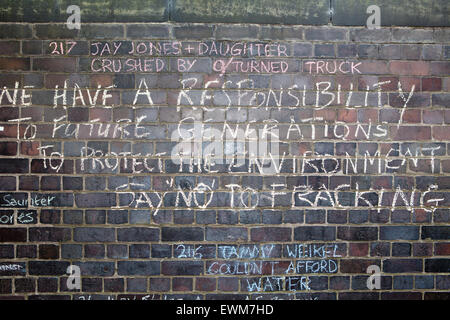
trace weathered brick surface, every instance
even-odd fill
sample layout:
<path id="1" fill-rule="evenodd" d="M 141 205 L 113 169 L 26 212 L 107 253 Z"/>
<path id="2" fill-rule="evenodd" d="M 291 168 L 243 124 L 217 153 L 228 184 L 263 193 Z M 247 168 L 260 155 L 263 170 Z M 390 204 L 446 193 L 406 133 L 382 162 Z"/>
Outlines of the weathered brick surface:
<path id="1" fill-rule="evenodd" d="M 2 23 L 0 33 L 0 298 L 12 296 L 28 299 L 83 299 L 88 294 L 96 298 L 142 298 L 151 293 L 159 299 L 448 299 L 450 263 L 450 94 L 448 28 L 383 28 L 371 31 L 361 27 L 279 26 L 247 24 L 115 23 L 81 25 L 81 30 L 68 30 L 63 23 Z M 71 264 L 81 268 L 81 290 L 69 290 L 67 268 Z M 367 286 L 369 266 L 380 267 L 382 287 L 371 291 Z M 263 153 L 252 154 L 255 145 L 267 140 L 275 143 Z M 179 147 L 192 150 L 181 158 Z M 200 156 L 191 152 L 201 148 Z M 219 147 L 210 141 L 223 142 Z"/>

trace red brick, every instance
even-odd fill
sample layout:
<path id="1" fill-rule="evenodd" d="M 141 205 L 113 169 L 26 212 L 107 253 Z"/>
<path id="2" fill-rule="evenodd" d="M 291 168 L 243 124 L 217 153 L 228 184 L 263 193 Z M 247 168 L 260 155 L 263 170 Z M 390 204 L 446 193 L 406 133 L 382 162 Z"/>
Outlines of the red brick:
<path id="1" fill-rule="evenodd" d="M 380 145 L 379 146 L 381 155 L 387 155 L 390 151 L 392 149 L 396 149 L 395 145 L 394 145 L 391 143 L 380 143 Z"/>
<path id="2" fill-rule="evenodd" d="M 378 176 L 373 178 L 372 187 L 375 189 L 382 189 L 380 188 L 391 189 L 392 187 L 392 177 L 386 176 Z"/>
<path id="3" fill-rule="evenodd" d="M 403 117 L 403 121 L 406 123 L 420 123 L 421 121 L 421 110 L 415 109 L 410 109 L 405 111 Z"/>
<path id="4" fill-rule="evenodd" d="M 397 126 L 390 127 L 390 135 L 393 140 L 431 140 L 431 127 L 427 126 L 401 126 L 397 128 Z"/>
<path id="5" fill-rule="evenodd" d="M 386 84 L 381 85 L 382 90 L 387 91 L 394 91 L 398 90 L 398 87 L 399 77 L 391 76 L 380 76 L 378 81 L 380 82 L 384 82 L 389 81 L 391 82 Z"/>
<path id="6" fill-rule="evenodd" d="M 201 278 L 196 278 L 195 286 L 195 290 L 200 291 L 214 291 L 216 288 L 216 280 L 217 279 L 213 278 L 199 277 Z"/>
<path id="7" fill-rule="evenodd" d="M 336 83 L 340 84 L 341 86 L 341 90 L 344 91 L 350 90 L 351 84 L 353 84 L 353 89 L 357 89 L 355 87 L 355 83 L 357 83 L 357 79 L 356 76 L 346 75 L 336 75 L 335 78 Z"/>
<path id="8" fill-rule="evenodd" d="M 3 131 L 0 131 L 0 138 L 3 137 L 12 138 L 16 138 L 17 136 L 17 125 L 1 125 L 5 128 L 4 129 Z"/>
<path id="9" fill-rule="evenodd" d="M 358 90 L 363 91 L 367 89 L 367 85 L 369 88 L 369 90 L 373 90 L 374 89 L 373 85 L 379 82 L 379 77 L 375 75 L 360 75 L 358 79 Z"/>
<path id="10" fill-rule="evenodd" d="M 382 61 L 371 60 L 367 61 L 363 61 L 361 65 L 357 69 L 363 74 L 387 74 L 389 73 L 387 63 L 386 61 Z"/>
<path id="11" fill-rule="evenodd" d="M 369 251 L 369 247 L 368 243 L 350 243 L 349 246 L 349 255 L 355 257 L 368 256 Z"/>
<path id="12" fill-rule="evenodd" d="M 38 148 L 40 147 L 40 143 L 37 141 L 22 141 L 20 145 L 20 152 L 22 155 L 26 155 L 33 156 L 39 155 L 39 151 Z"/>
<path id="13" fill-rule="evenodd" d="M 302 143 L 293 144 L 293 147 L 297 146 L 298 148 L 298 153 L 294 153 L 299 155 L 303 155 L 306 153 L 304 152 L 312 151 L 312 148 L 311 143 L 307 142 L 300 142 Z"/>
<path id="14" fill-rule="evenodd" d="M 272 227 L 258 227 L 256 228 L 252 228 L 250 234 L 251 232 L 251 241 L 292 241 L 292 228 Z"/>
<path id="15" fill-rule="evenodd" d="M 26 107 L 21 110 L 21 117 L 24 118 L 31 118 L 30 122 L 31 121 L 34 122 L 38 122 L 42 120 L 43 108 L 39 107 Z"/>
<path id="16" fill-rule="evenodd" d="M 380 260 L 368 259 L 341 259 L 340 262 L 340 267 L 339 269 L 341 273 L 366 273 L 367 269 L 370 265 L 376 265 L 380 266 Z"/>
<path id="17" fill-rule="evenodd" d="M 378 82 L 378 76 L 362 75 L 358 77 L 358 90 L 362 91 L 367 89 L 368 86 L 369 88 L 369 90 L 373 90 L 373 85 Z"/>
<path id="18" fill-rule="evenodd" d="M 59 247 L 58 245 L 44 244 L 43 245 L 39 245 L 39 258 L 42 259 L 58 259 L 59 257 Z"/>
<path id="19" fill-rule="evenodd" d="M 440 255 L 449 256 L 450 254 L 450 243 L 435 243 L 435 247 L 434 251 L 436 255 Z"/>
<path id="20" fill-rule="evenodd" d="M 113 83 L 113 77 L 110 75 L 106 75 L 102 74 L 100 75 L 91 75 L 90 78 L 90 86 L 93 88 L 97 88 L 99 85 L 103 87 L 111 86 Z"/>
<path id="21" fill-rule="evenodd" d="M 422 91 L 441 91 L 442 87 L 442 79 L 440 78 L 422 78 Z"/>
<path id="22" fill-rule="evenodd" d="M 192 291 L 193 287 L 193 279 L 191 278 L 173 278 L 172 281 L 172 290 L 175 291 Z"/>
<path id="23" fill-rule="evenodd" d="M 433 128 L 433 139 L 442 140 L 450 140 L 450 128 L 447 126 L 436 126 L 434 127 Z"/>
<path id="24" fill-rule="evenodd" d="M 89 111 L 89 120 L 99 119 L 100 122 L 107 122 L 111 121 L 112 117 L 112 109 L 98 108 L 90 108 Z"/>
<path id="25" fill-rule="evenodd" d="M 403 92 L 408 92 L 405 94 L 409 94 L 409 93 L 412 89 L 413 84 L 415 88 L 414 90 L 415 92 L 420 91 L 421 85 L 421 78 L 415 77 L 405 77 L 403 76 L 399 78 L 399 79 Z M 394 91 L 398 91 L 398 83 L 396 83 L 396 88 L 392 90 Z"/>
<path id="26" fill-rule="evenodd" d="M 0 70 L 30 70 L 30 58 L 0 58 Z"/>
<path id="27" fill-rule="evenodd" d="M 414 211 L 413 218 L 413 222 L 416 223 L 421 223 L 430 222 L 431 220 L 431 214 L 425 210 L 421 209 L 415 209 Z"/>
<path id="28" fill-rule="evenodd" d="M 390 72 L 394 74 L 405 75 L 428 75 L 430 71 L 430 66 L 428 62 L 418 61 L 391 61 L 389 67 Z"/>
<path id="29" fill-rule="evenodd" d="M 357 122 L 357 110 L 353 109 L 339 109 L 338 112 L 337 120 L 349 123 L 353 123 Z"/>
<path id="30" fill-rule="evenodd" d="M 423 113 L 423 123 L 430 124 L 442 124 L 444 119 L 444 117 L 443 110 L 424 110 Z"/>
<path id="31" fill-rule="evenodd" d="M 335 109 L 331 109 L 326 108 L 319 110 L 315 110 L 314 113 L 315 118 L 323 118 L 324 121 L 335 121 L 336 119 L 336 111 Z"/>

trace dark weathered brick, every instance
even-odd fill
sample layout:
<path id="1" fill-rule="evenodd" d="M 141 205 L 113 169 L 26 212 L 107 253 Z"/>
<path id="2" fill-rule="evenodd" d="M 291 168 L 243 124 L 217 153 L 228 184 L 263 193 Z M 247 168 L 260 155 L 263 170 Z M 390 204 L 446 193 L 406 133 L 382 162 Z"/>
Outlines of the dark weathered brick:
<path id="1" fill-rule="evenodd" d="M 32 36 L 32 27 L 31 25 L 19 24 L 2 24 L 2 27 L 0 33 L 0 38 L 7 39 L 24 39 L 31 38 Z"/>
<path id="2" fill-rule="evenodd" d="M 425 259 L 425 272 L 443 273 L 448 272 L 449 272 L 450 268 L 450 259 L 438 258 L 434 258 L 436 259 Z"/>
<path id="3" fill-rule="evenodd" d="M 157 228 L 137 227 L 133 227 L 131 228 L 121 228 L 117 230 L 117 237 L 118 241 L 131 242 L 157 241 L 159 240 L 159 231 Z"/>
<path id="4" fill-rule="evenodd" d="M 81 274 L 84 276 L 111 276 L 114 274 L 115 270 L 115 263 L 113 262 L 95 262 L 97 261 L 88 262 L 74 261 L 73 264 L 79 266 L 80 268 Z"/>
<path id="5" fill-rule="evenodd" d="M 204 270 L 203 266 L 203 262 L 199 261 L 161 261 L 161 273 L 165 275 L 198 275 L 202 274 Z"/>
<path id="6" fill-rule="evenodd" d="M 1 259 L 5 259 L 14 258 L 14 246 L 12 245 L 0 245 L 0 257 Z"/>
<path id="7" fill-rule="evenodd" d="M 0 159 L 0 173 L 28 173 L 29 171 L 29 163 L 28 159 Z"/>
<path id="8" fill-rule="evenodd" d="M 163 227 L 161 233 L 161 240 L 164 241 L 200 241 L 204 240 L 204 233 L 203 228 L 193 227 Z"/>
<path id="9" fill-rule="evenodd" d="M 356 241 L 364 241 L 377 240 L 378 238 L 378 229 L 375 227 L 338 227 L 338 231 L 337 236 L 338 239 Z"/>
<path id="10" fill-rule="evenodd" d="M 428 276 L 415 276 L 415 288 L 418 289 L 433 289 L 434 287 L 434 278 L 435 277 L 431 276 L 426 275 Z"/>
<path id="11" fill-rule="evenodd" d="M 80 37 L 91 39 L 109 39 L 124 38 L 124 26 L 121 24 L 115 24 L 111 25 L 105 24 L 83 24 L 83 28 L 80 29 Z"/>
<path id="12" fill-rule="evenodd" d="M 82 242 L 86 242 L 107 241 L 115 241 L 115 228 L 107 228 L 85 227 L 77 227 L 79 228 L 74 228 L 73 235 L 75 241 Z"/>
<path id="13" fill-rule="evenodd" d="M 124 290 L 124 279 L 122 278 L 105 278 L 104 281 L 104 291 L 107 292 L 123 292 Z"/>
<path id="14" fill-rule="evenodd" d="M 446 240 L 450 239 L 450 227 L 448 226 L 423 226 L 421 235 L 422 239 L 444 240 Z"/>
<path id="15" fill-rule="evenodd" d="M 12 294 L 12 279 L 0 279 L 0 293 L 3 294 Z"/>
<path id="16" fill-rule="evenodd" d="M 207 39 L 213 36 L 213 26 L 191 25 L 188 26 L 177 26 L 173 28 L 173 32 L 175 37 L 178 39 Z"/>
<path id="17" fill-rule="evenodd" d="M 418 259 L 388 259 L 384 261 L 383 262 L 383 271 L 390 273 L 403 273 L 422 272 L 423 270 L 423 264 L 422 260 Z"/>
<path id="18" fill-rule="evenodd" d="M 27 240 L 27 229 L 25 228 L 1 228 L 0 237 L 0 242 L 26 242 Z"/>
<path id="19" fill-rule="evenodd" d="M 116 205 L 116 193 L 87 193 L 85 194 L 75 194 L 75 201 L 78 207 L 82 208 L 105 207 L 112 207 Z"/>
<path id="20" fill-rule="evenodd" d="M 69 262 L 61 261 L 30 261 L 28 264 L 28 271 L 30 275 L 66 275 L 66 271 L 67 267 L 71 264 Z"/>
<path id="21" fill-rule="evenodd" d="M 260 38 L 264 40 L 266 39 L 275 40 L 303 40 L 303 28 L 299 27 L 289 27 L 272 25 L 270 26 L 261 26 Z"/>
<path id="22" fill-rule="evenodd" d="M 37 256 L 37 246 L 35 245 L 17 245 L 16 248 L 16 257 L 19 258 L 36 258 Z"/>
<path id="23" fill-rule="evenodd" d="M 36 34 L 37 38 L 42 39 L 72 39 L 78 35 L 79 31 L 76 29 L 68 29 L 65 25 L 61 24 L 40 24 L 35 26 Z"/>
<path id="24" fill-rule="evenodd" d="M 446 300 L 450 299 L 450 293 L 448 292 L 425 292 L 424 296 L 424 300 Z"/>
<path id="25" fill-rule="evenodd" d="M 415 240 L 419 239 L 419 227 L 411 226 L 381 226 L 380 229 L 380 240 Z"/>
<path id="26" fill-rule="evenodd" d="M 17 278 L 15 279 L 14 280 L 15 292 L 20 293 L 22 293 L 35 292 L 36 288 L 36 280 L 33 278 Z"/>
<path id="27" fill-rule="evenodd" d="M 148 275 L 146 276 L 153 275 L 160 275 L 160 263 L 156 261 L 118 261 L 118 274 L 121 275 Z"/>
<path id="28" fill-rule="evenodd" d="M 126 27 L 127 37 L 133 39 L 154 39 L 169 38 L 169 33 L 170 25 L 162 25 L 140 24 L 127 24 Z"/>
<path id="29" fill-rule="evenodd" d="M 411 250 L 412 252 L 411 244 L 407 243 L 393 243 L 392 246 L 392 256 L 411 256 Z"/>
<path id="30" fill-rule="evenodd" d="M 391 32 L 390 30 L 386 28 L 382 28 L 377 30 L 370 30 L 366 28 L 356 28 L 350 30 L 350 39 L 351 41 L 364 42 L 388 42 L 391 38 Z"/>
<path id="31" fill-rule="evenodd" d="M 308 57 L 312 55 L 312 51 L 313 49 L 312 44 L 308 43 L 294 43 L 293 46 L 293 56 L 298 57 Z"/>
<path id="32" fill-rule="evenodd" d="M 208 227 L 206 229 L 206 240 L 213 241 L 228 241 L 247 240 L 248 238 L 247 230 L 246 228 L 236 227 L 222 228 Z"/>
<path id="33" fill-rule="evenodd" d="M 301 227 L 296 227 L 294 230 L 294 240 L 306 241 L 315 240 L 321 240 L 328 241 L 336 239 L 336 227 L 310 226 L 303 226 Z"/>
<path id="34" fill-rule="evenodd" d="M 292 237 L 292 228 L 276 227 L 262 227 L 260 228 L 252 228 L 250 231 L 251 241 L 291 241 Z"/>
<path id="35" fill-rule="evenodd" d="M 254 39 L 258 36 L 259 30 L 258 26 L 251 25 L 247 26 L 233 25 L 219 25 L 216 27 L 216 31 L 215 35 L 217 39 Z"/>
<path id="36" fill-rule="evenodd" d="M 367 269 L 370 265 L 374 265 L 381 266 L 381 264 L 380 260 L 368 259 L 341 259 L 339 269 L 341 273 L 366 273 Z"/>
<path id="37" fill-rule="evenodd" d="M 71 239 L 71 229 L 69 228 L 37 227 L 29 228 L 29 241 L 49 241 L 56 242 L 67 241 Z"/>
<path id="38" fill-rule="evenodd" d="M 61 72 L 76 72 L 76 62 L 75 58 L 33 58 L 33 71 L 40 71 Z"/>
<path id="39" fill-rule="evenodd" d="M 106 253 L 105 245 L 103 244 L 87 244 L 85 245 L 84 246 L 84 257 L 87 258 L 97 259 L 101 259 L 105 258 L 105 251 Z"/>
<path id="40" fill-rule="evenodd" d="M 343 29 L 330 28 L 324 27 L 314 27 L 312 28 L 306 28 L 305 31 L 305 39 L 308 40 L 313 40 L 334 41 L 345 40 L 347 35 L 347 30 Z"/>
<path id="41" fill-rule="evenodd" d="M 12 55 L 19 54 L 20 48 L 20 42 L 16 41 L 1 41 L 0 44 L 0 54 L 3 55 Z"/>
<path id="42" fill-rule="evenodd" d="M 61 257 L 64 259 L 77 259 L 82 258 L 82 245 L 74 244 L 62 244 L 61 247 Z"/>

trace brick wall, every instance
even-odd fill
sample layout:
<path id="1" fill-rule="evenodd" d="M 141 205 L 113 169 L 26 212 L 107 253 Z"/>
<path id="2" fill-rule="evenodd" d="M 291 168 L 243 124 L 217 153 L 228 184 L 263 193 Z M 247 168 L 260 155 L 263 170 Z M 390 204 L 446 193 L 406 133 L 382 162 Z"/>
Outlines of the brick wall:
<path id="1" fill-rule="evenodd" d="M 333 27 L 162 23 L 82 24 L 81 30 L 68 30 L 64 24 L 1 23 L 0 28 L 0 157 L 0 297 L 23 299 L 247 299 L 448 299 L 450 286 L 450 93 L 450 33 L 448 28 L 383 28 L 371 31 L 361 27 Z M 67 285 L 69 265 L 81 267 L 81 289 L 70 290 Z M 367 267 L 378 266 L 381 272 L 380 289 L 369 290 Z M 270 141 L 270 153 L 249 154 L 261 142 Z M 213 135 L 221 148 L 207 140 Z"/>

